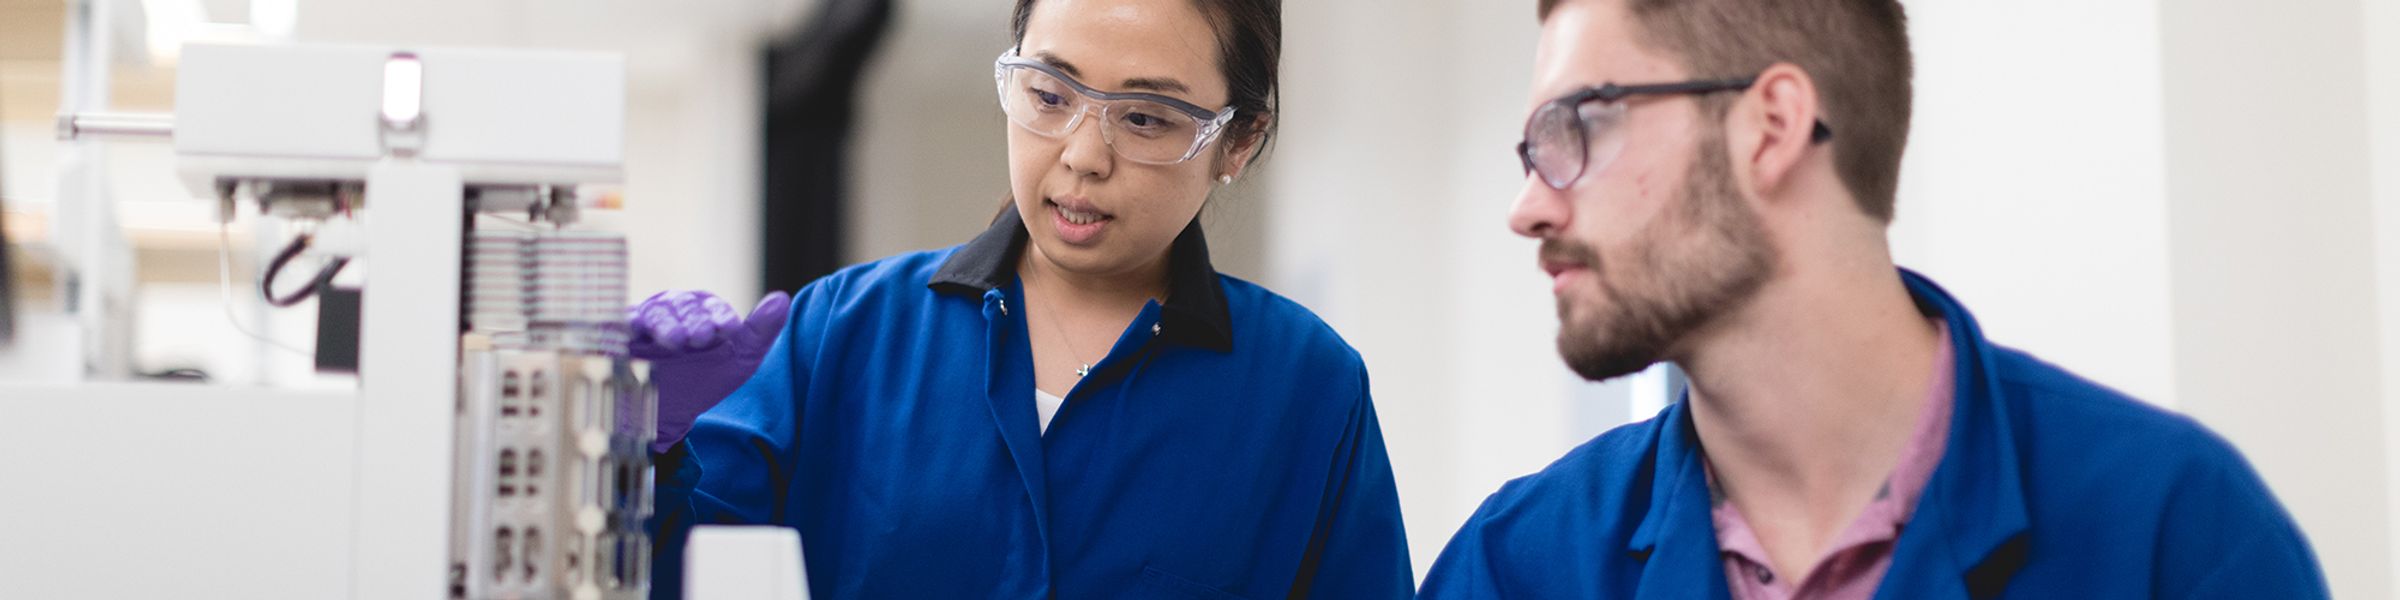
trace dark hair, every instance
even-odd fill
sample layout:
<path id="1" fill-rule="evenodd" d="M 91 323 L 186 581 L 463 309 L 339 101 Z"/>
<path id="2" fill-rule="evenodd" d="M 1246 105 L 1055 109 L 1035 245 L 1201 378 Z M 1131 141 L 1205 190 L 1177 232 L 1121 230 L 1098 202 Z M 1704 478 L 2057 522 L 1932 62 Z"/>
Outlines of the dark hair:
<path id="1" fill-rule="evenodd" d="M 1252 159 L 1262 156 L 1267 143 L 1273 138 L 1278 123 L 1281 26 L 1281 0 L 1191 0 L 1215 30 L 1219 53 L 1218 62 L 1229 87 L 1228 106 L 1237 109 L 1237 116 L 1220 138 L 1219 145 L 1255 141 L 1261 150 Z M 1036 0 L 1016 0 L 1011 23 L 1012 41 L 1021 45 Z"/>
<path id="2" fill-rule="evenodd" d="M 1854 195 L 1862 211 L 1885 222 L 1892 220 L 1901 158 L 1906 145 L 1911 109 L 1913 60 L 1909 47 L 1904 9 L 1897 0 L 1624 0 L 1639 42 L 1679 58 L 1695 78 L 1752 76 L 1778 62 L 1792 62 L 1816 81 L 1826 122 L 1836 132 L 1832 146 L 1838 176 Z M 1540 0 L 1538 15 L 1545 21 L 1561 0 Z M 1730 103 L 1712 105 L 1721 116 Z"/>

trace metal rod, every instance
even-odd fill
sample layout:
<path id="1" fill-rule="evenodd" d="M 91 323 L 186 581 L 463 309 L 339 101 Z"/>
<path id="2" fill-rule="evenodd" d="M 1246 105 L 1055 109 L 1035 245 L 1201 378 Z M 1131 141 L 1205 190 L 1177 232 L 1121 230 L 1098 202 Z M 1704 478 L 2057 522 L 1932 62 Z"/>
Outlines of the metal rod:
<path id="1" fill-rule="evenodd" d="M 175 118 L 168 114 L 84 112 L 61 114 L 58 119 L 58 139 L 62 141 L 72 141 L 89 137 L 157 138 L 172 138 Z"/>

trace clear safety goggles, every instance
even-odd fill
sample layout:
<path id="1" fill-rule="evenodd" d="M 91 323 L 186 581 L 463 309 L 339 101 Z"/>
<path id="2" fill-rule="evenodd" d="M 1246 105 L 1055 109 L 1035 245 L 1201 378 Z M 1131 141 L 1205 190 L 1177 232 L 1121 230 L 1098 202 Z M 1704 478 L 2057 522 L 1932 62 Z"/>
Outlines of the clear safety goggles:
<path id="1" fill-rule="evenodd" d="M 1087 114 L 1099 114 L 1103 139 L 1118 155 L 1132 161 L 1149 164 L 1173 164 L 1191 160 L 1219 136 L 1237 113 L 1232 106 L 1215 112 L 1169 96 L 1137 92 L 1117 93 L 1096 91 L 1048 64 L 1020 57 L 1014 47 L 999 56 L 994 66 L 1000 104 L 1010 121 L 1030 132 L 1053 139 L 1074 132 Z"/>

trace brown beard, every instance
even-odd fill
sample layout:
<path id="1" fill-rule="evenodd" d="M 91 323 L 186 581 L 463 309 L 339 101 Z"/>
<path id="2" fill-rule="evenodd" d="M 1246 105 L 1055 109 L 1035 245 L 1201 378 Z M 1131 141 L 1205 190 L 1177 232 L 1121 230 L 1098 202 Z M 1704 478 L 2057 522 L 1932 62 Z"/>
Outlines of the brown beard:
<path id="1" fill-rule="evenodd" d="M 1587 244 L 1564 238 L 1544 239 L 1541 255 L 1577 259 L 1589 267 L 1609 307 L 1585 306 L 1586 319 L 1574 320 L 1568 298 L 1557 299 L 1561 326 L 1556 345 L 1565 361 L 1578 375 L 1595 382 L 1636 372 L 1664 359 L 1678 343 L 1753 298 L 1772 273 L 1776 257 L 1755 214 L 1745 206 L 1732 177 L 1721 126 L 1702 138 L 1674 210 L 1655 225 L 1638 234 L 1622 262 L 1603 264 L 1597 252 Z"/>

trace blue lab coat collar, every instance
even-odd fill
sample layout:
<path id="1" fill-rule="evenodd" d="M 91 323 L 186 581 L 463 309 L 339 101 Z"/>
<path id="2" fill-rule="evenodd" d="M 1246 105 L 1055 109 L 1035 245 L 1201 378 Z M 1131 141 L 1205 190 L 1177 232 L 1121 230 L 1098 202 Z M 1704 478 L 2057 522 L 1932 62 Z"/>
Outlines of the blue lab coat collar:
<path id="1" fill-rule="evenodd" d="M 1994 373 L 1999 369 L 1975 319 L 1947 292 L 1917 273 L 1901 268 L 1900 276 L 1921 310 L 1941 316 L 1948 323 L 1955 372 L 1955 408 L 1947 448 L 1894 552 L 1895 559 L 1878 597 L 1911 598 L 1968 597 L 1972 588 L 2003 586 L 2023 556 L 2023 536 L 2030 527 L 2017 443 Z M 1728 595 L 1687 395 L 1660 418 L 1648 508 L 1624 549 L 1638 558 L 1644 556 L 1642 598 L 1687 595 L 1696 590 L 1708 590 L 1707 598 Z"/>
<path id="2" fill-rule="evenodd" d="M 1232 335 L 1229 312 L 1197 217 L 1174 240 L 1169 249 L 1169 294 L 1162 306 L 1160 339 L 1167 341 L 1224 352 L 1232 350 Z M 927 286 L 935 292 L 973 297 L 1005 288 L 1016 279 L 1016 266 L 1029 236 L 1021 216 L 1012 208 L 1002 209 L 988 229 L 961 247 L 943 263 Z"/>

